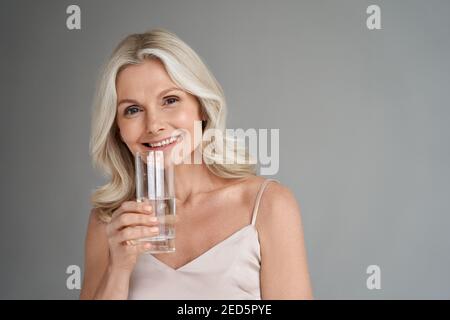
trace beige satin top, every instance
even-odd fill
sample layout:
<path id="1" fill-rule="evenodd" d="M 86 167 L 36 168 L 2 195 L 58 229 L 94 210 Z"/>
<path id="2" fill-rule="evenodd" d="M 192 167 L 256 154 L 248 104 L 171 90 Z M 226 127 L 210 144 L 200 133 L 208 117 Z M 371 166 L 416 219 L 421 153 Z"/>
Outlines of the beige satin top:
<path id="1" fill-rule="evenodd" d="M 260 272 L 261 258 L 258 234 L 255 224 L 260 200 L 268 181 L 278 181 L 273 179 L 266 179 L 262 184 L 257 195 L 253 211 L 251 224 L 240 229 L 193 260 L 177 269 L 173 269 L 150 254 L 143 254 L 139 257 L 130 279 L 129 294 L 128 299 L 143 299 L 156 300 L 167 299 L 182 300 L 203 299 L 216 300 L 223 299 L 260 300 Z"/>

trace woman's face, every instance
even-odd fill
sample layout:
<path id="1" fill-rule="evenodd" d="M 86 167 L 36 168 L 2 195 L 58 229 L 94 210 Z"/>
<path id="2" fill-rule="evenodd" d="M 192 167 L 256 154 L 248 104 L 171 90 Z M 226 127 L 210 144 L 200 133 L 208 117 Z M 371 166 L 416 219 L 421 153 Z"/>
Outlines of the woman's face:
<path id="1" fill-rule="evenodd" d="M 158 59 L 151 59 L 137 65 L 129 65 L 119 73 L 116 80 L 117 100 L 117 122 L 121 138 L 134 155 L 137 151 L 162 150 L 165 154 L 177 144 L 188 144 L 181 146 L 190 151 L 183 156 L 190 155 L 195 148 L 194 141 L 194 121 L 202 121 L 200 104 L 194 96 L 180 89 L 172 82 L 163 65 Z M 180 130 L 184 132 L 182 137 L 167 145 L 158 146 L 154 144 L 174 135 L 179 136 Z M 189 134 L 191 139 L 186 139 L 185 134 Z M 144 143 L 153 143 L 150 147 Z"/>

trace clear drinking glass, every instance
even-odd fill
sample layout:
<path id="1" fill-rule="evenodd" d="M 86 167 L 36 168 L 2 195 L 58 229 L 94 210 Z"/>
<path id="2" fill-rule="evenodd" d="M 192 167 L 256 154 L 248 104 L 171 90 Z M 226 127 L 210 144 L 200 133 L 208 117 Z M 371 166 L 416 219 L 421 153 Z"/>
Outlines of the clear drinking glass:
<path id="1" fill-rule="evenodd" d="M 146 253 L 166 253 L 175 251 L 175 224 L 176 212 L 174 182 L 174 166 L 172 161 L 160 150 L 155 151 L 137 152 L 135 156 L 136 186 L 136 198 L 137 202 L 147 202 L 152 206 L 153 212 L 158 220 L 159 234 L 153 237 L 143 238 L 137 241 L 151 242 L 152 246 Z"/>

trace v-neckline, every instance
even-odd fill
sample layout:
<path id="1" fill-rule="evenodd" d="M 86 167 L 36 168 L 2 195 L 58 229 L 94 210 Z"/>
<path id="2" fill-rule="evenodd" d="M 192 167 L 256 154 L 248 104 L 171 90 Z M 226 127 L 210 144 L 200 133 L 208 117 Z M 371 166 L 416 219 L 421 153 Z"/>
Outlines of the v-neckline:
<path id="1" fill-rule="evenodd" d="M 174 268 L 168 265 L 157 258 L 152 254 L 147 254 L 150 258 L 163 267 L 174 272 L 182 271 L 183 270 L 196 262 L 209 254 L 215 250 L 228 241 L 232 239 L 242 232 L 249 229 L 251 230 L 253 229 L 256 233 L 257 231 L 256 227 L 252 224 L 250 224 L 243 227 L 236 231 L 226 238 L 213 246 L 192 260 L 177 268 Z"/>

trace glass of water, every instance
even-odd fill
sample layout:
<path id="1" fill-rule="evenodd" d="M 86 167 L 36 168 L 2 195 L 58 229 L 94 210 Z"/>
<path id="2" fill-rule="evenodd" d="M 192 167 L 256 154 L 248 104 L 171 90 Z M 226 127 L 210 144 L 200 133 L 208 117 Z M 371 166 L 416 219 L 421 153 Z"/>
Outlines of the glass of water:
<path id="1" fill-rule="evenodd" d="M 153 207 L 153 212 L 158 220 L 159 234 L 155 236 L 146 238 L 142 238 L 137 241 L 151 242 L 152 247 L 145 253 L 166 253 L 175 251 L 175 224 L 176 212 L 174 182 L 174 165 L 170 158 L 161 150 L 138 152 L 135 154 L 136 190 L 136 201 L 149 203 Z"/>

